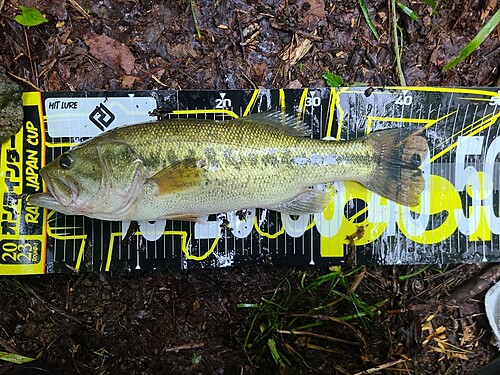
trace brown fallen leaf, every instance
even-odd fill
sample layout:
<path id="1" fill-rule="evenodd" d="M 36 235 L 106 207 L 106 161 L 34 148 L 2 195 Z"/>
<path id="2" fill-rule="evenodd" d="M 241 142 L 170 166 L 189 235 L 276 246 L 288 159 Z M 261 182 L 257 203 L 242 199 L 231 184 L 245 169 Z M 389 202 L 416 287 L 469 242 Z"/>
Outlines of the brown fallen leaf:
<path id="1" fill-rule="evenodd" d="M 131 74 L 134 67 L 135 58 L 128 46 L 104 34 L 87 33 L 84 37 L 84 41 L 89 47 L 90 54 L 113 69 L 118 70 L 122 69 L 127 75 Z"/>
<path id="2" fill-rule="evenodd" d="M 326 19 L 327 14 L 325 8 L 325 0 L 308 0 L 303 3 L 302 8 L 304 12 L 303 17 L 299 19 L 299 23 L 301 27 L 307 29 L 312 30 L 316 29 L 319 22 Z"/>
<path id="3" fill-rule="evenodd" d="M 299 60 L 301 60 L 309 51 L 312 48 L 313 44 L 310 39 L 303 39 L 301 42 L 298 37 L 295 35 L 292 39 L 291 43 L 287 47 L 282 55 L 282 60 L 290 66 L 297 64 Z"/>

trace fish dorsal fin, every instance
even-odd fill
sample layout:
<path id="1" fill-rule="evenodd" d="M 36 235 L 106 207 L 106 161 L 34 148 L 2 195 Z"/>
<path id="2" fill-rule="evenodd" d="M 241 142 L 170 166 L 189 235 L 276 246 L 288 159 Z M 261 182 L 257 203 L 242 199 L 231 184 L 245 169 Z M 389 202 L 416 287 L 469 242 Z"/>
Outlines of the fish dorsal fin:
<path id="1" fill-rule="evenodd" d="M 291 135 L 299 137 L 306 137 L 311 135 L 311 131 L 298 117 L 278 111 L 269 111 L 265 112 L 256 113 L 230 121 L 237 122 L 253 123 L 270 126 L 277 128 Z"/>
<path id="2" fill-rule="evenodd" d="M 187 158 L 171 164 L 158 172 L 147 181 L 149 181 L 157 185 L 158 188 L 157 195 L 164 195 L 170 193 L 190 190 L 200 185 L 205 177 L 205 170 L 203 161 L 198 158 Z"/>

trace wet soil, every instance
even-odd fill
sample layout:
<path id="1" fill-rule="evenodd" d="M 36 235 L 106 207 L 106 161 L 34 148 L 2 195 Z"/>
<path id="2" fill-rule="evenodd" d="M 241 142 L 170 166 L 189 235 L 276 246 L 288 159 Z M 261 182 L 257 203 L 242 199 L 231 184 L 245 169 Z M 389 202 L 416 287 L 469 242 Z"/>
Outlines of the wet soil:
<path id="1" fill-rule="evenodd" d="M 146 272 L 0 277 L 0 350 L 41 359 L 65 374 L 246 374 L 305 373 L 352 374 L 382 366 L 381 373 L 463 374 L 491 360 L 495 353 L 482 302 L 483 290 L 463 298 L 454 291 L 474 286 L 474 277 L 488 269 L 485 265 L 450 266 L 434 265 L 412 277 L 404 278 L 422 267 L 368 267 L 319 284 L 318 279 L 339 270 L 307 268 L 252 267 L 174 272 Z M 0 1 L 0 65 L 27 90 L 213 89 L 326 86 L 322 76 L 327 70 L 341 76 L 346 84 L 402 85 L 396 68 L 389 2 L 370 1 L 366 4 L 381 40 L 375 40 L 356 1 L 300 0 L 277 1 L 263 0 L 192 1 L 199 29 L 198 36 L 189 1 L 105 0 L 95 2 L 86 0 L 24 1 L 22 5 L 35 6 L 46 15 L 50 22 L 26 29 L 14 21 L 20 1 Z M 498 86 L 500 47 L 498 31 L 492 33 L 478 50 L 455 69 L 442 73 L 442 67 L 470 40 L 497 8 L 496 1 L 438 1 L 435 12 L 422 1 L 409 4 L 421 17 L 415 22 L 402 12 L 397 14 L 403 45 L 402 58 L 403 74 L 407 85 L 472 86 Z M 0 374 L 13 366 L 0 361 Z M 361 311 L 364 318 L 349 317 Z M 344 267 L 342 275 L 352 270 Z"/>

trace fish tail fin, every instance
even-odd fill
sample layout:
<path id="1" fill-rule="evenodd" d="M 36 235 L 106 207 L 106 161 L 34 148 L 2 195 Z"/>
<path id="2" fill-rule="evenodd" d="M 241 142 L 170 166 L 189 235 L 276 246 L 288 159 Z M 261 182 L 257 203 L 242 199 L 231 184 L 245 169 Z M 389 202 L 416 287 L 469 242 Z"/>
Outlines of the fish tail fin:
<path id="1" fill-rule="evenodd" d="M 424 180 L 422 172 L 419 168 L 426 156 L 428 151 L 428 144 L 426 139 L 420 135 L 421 129 L 415 132 L 411 132 L 404 129 L 390 129 L 372 133 L 367 136 L 367 140 L 376 151 L 378 162 L 373 174 L 364 184 L 370 190 L 395 202 L 403 205 L 412 207 L 419 204 L 421 194 L 424 188 Z"/>

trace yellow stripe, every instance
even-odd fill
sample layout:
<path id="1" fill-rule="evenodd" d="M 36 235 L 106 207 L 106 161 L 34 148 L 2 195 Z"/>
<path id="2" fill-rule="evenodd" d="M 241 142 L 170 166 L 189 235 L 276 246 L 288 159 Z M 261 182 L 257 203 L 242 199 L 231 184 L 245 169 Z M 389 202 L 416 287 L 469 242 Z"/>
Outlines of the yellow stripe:
<path id="1" fill-rule="evenodd" d="M 55 143 L 50 142 L 46 142 L 45 146 L 49 148 L 66 147 L 72 147 L 77 145 L 79 143 L 71 142 L 53 142 Z"/>
<path id="2" fill-rule="evenodd" d="M 219 236 L 214 239 L 214 240 L 209 250 L 200 256 L 192 255 L 189 252 L 188 246 L 182 248 L 186 258 L 190 260 L 201 261 L 205 259 L 214 252 L 220 239 L 220 237 Z"/>
<path id="3" fill-rule="evenodd" d="M 459 97 L 458 99 L 462 100 L 471 101 L 482 101 L 489 102 L 493 99 L 489 98 L 479 98 L 463 97 Z"/>
<path id="4" fill-rule="evenodd" d="M 243 113 L 243 116 L 247 116 L 250 112 L 255 102 L 258 97 L 259 93 L 260 90 L 256 89 L 255 89 L 245 110 Z"/>
<path id="5" fill-rule="evenodd" d="M 454 111 L 442 116 L 437 119 L 430 119 L 408 118 L 392 117 L 372 116 L 368 116 L 367 119 L 366 134 L 370 134 L 373 122 L 374 121 L 394 122 L 399 123 L 410 123 L 425 124 L 424 127 L 426 129 L 432 126 L 446 118 L 456 113 L 458 111 Z"/>
<path id="6" fill-rule="evenodd" d="M 25 92 L 22 94 L 22 98 L 23 106 L 39 106 L 40 110 L 39 110 L 41 113 L 41 105 L 40 107 L 41 99 L 41 93 L 39 92 Z"/>
<path id="7" fill-rule="evenodd" d="M 358 211 L 353 215 L 349 218 L 349 221 L 354 222 L 354 220 L 368 211 L 368 206 L 367 206 L 362 209 Z"/>
<path id="8" fill-rule="evenodd" d="M 464 127 L 457 131 L 457 132 L 441 142 L 434 147 L 433 151 L 442 145 L 461 135 L 466 135 L 475 130 L 475 125 L 477 124 L 481 125 L 486 119 L 494 114 L 490 113 L 485 116 Z"/>
<path id="9" fill-rule="evenodd" d="M 482 95 L 494 97 L 500 97 L 500 93 L 497 92 L 478 89 L 459 88 L 455 87 L 454 88 L 446 87 L 426 87 L 416 86 L 418 87 L 410 86 L 405 87 L 392 87 L 388 89 L 406 90 L 417 91 L 431 92 L 454 93 L 456 93 Z"/>
<path id="10" fill-rule="evenodd" d="M 338 140 L 342 139 L 341 138 L 341 133 L 343 125 L 344 117 L 344 111 L 340 103 L 340 95 L 344 93 L 348 92 L 348 87 L 344 87 L 339 90 L 338 89 L 336 100 L 336 105 L 335 103 L 338 119 L 338 126 L 336 138 Z"/>
<path id="11" fill-rule="evenodd" d="M 176 110 L 172 111 L 172 114 L 180 115 L 199 114 L 225 114 L 234 118 L 240 118 L 237 114 L 230 110 L 224 109 L 211 109 L 203 110 L 200 109 L 196 110 Z"/>
<path id="12" fill-rule="evenodd" d="M 332 130 L 335 111 L 335 107 L 337 100 L 337 96 L 338 98 L 337 92 L 334 88 L 330 88 L 330 92 L 329 115 L 327 125 L 326 137 L 331 137 L 331 134 Z"/>
<path id="13" fill-rule="evenodd" d="M 373 86 L 374 89 L 382 89 L 385 91 L 376 91 L 372 94 L 387 95 L 394 94 L 389 90 L 412 91 L 437 92 L 446 93 L 455 93 L 477 95 L 482 95 L 490 97 L 500 97 L 500 93 L 499 92 L 483 90 L 479 89 L 459 88 L 455 87 L 433 87 L 413 86 L 409 86 L 381 87 Z M 354 88 L 349 88 L 344 92 L 353 93 L 364 93 L 365 89 L 362 90 Z M 468 97 L 467 100 L 471 100 Z"/>
<path id="14" fill-rule="evenodd" d="M 105 265 L 105 271 L 109 271 L 111 266 L 112 254 L 114 246 L 114 242 L 116 237 L 121 237 L 123 232 L 116 232 L 111 234 L 111 236 L 109 244 L 107 257 Z M 188 237 L 188 233 L 184 231 L 165 231 L 161 234 L 166 235 L 173 235 L 171 236 L 179 235 L 181 236 L 182 242 L 181 248 L 184 253 L 188 252 L 189 243 L 187 239 Z M 138 236 L 143 234 L 141 232 L 137 232 L 133 234 Z M 102 271 L 102 266 L 101 269 Z"/>
<path id="15" fill-rule="evenodd" d="M 257 217 L 254 217 L 254 229 L 262 236 L 270 239 L 274 239 L 285 232 L 285 228 L 282 226 L 280 229 L 280 230 L 273 234 L 268 233 L 261 230 L 257 220 Z"/>
<path id="16" fill-rule="evenodd" d="M 75 266 L 76 271 L 80 269 L 82 260 L 83 259 L 86 242 L 87 236 L 86 234 L 82 234 L 78 235 L 77 234 L 69 235 L 65 232 L 61 234 L 56 232 L 60 230 L 73 229 L 73 230 L 80 229 L 84 229 L 81 227 L 50 227 L 50 221 L 55 221 L 55 218 L 52 218 L 56 212 L 51 210 L 47 216 L 47 225 L 45 225 L 48 236 L 52 238 L 65 241 L 66 240 L 82 240 L 79 248 Z"/>
<path id="17" fill-rule="evenodd" d="M 300 119 L 302 116 L 302 112 L 304 111 L 305 101 L 306 97 L 307 99 L 308 92 L 308 88 L 304 88 L 299 102 L 299 106 L 298 113 Z"/>
<path id="18" fill-rule="evenodd" d="M 279 89 L 279 102 L 282 109 L 285 109 L 285 96 L 284 89 Z"/>
<path id="19" fill-rule="evenodd" d="M 491 126 L 495 124 L 496 122 L 500 117 L 500 113 L 498 113 L 494 116 L 490 116 L 492 117 L 490 119 L 479 124 L 476 128 L 471 130 L 470 132 L 465 135 L 470 136 L 472 136 Z M 454 143 L 443 150 L 437 154 L 433 156 L 430 160 L 432 162 L 436 160 L 457 146 L 458 142 L 454 142 Z M 483 118 L 479 120 L 484 120 L 484 118 Z"/>

